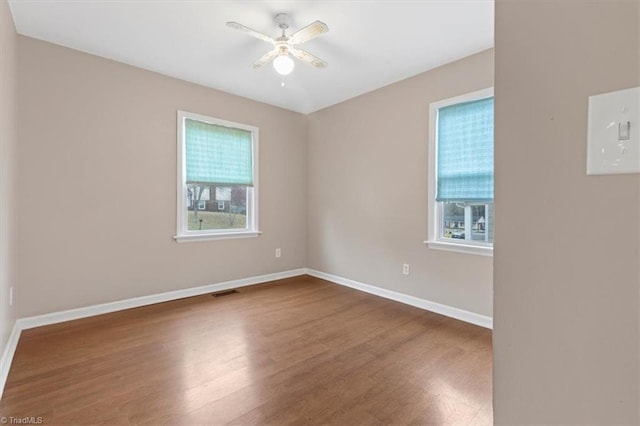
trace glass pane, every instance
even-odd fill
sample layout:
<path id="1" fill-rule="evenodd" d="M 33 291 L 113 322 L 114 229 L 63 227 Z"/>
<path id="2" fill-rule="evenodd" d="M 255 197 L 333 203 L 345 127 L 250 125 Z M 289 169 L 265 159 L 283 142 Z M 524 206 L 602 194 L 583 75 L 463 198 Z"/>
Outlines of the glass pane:
<path id="1" fill-rule="evenodd" d="M 464 204 L 449 202 L 445 202 L 443 205 L 443 232 L 442 236 L 446 238 L 461 239 L 465 239 L 465 213 Z"/>
<path id="2" fill-rule="evenodd" d="M 243 185 L 229 186 L 187 184 L 188 208 L 188 231 L 207 230 L 246 229 L 247 199 L 248 187 Z"/>
<path id="3" fill-rule="evenodd" d="M 479 241 L 489 243 L 493 243 L 493 203 L 483 204 L 444 202 L 442 205 L 442 237 L 460 240 L 464 240 Z"/>
<path id="4" fill-rule="evenodd" d="M 488 241 L 487 226 L 487 211 L 489 210 L 486 205 L 470 205 L 472 216 L 471 240 L 478 241 Z"/>

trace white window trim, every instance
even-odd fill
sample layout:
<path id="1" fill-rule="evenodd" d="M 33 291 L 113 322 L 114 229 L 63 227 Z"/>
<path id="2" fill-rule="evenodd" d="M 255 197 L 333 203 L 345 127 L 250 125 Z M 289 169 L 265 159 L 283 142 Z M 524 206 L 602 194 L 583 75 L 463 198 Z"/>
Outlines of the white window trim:
<path id="1" fill-rule="evenodd" d="M 493 256 L 493 243 L 480 243 L 471 241 L 467 242 L 452 242 L 448 240 L 443 240 L 439 234 L 439 225 L 441 221 L 441 209 L 438 208 L 435 200 L 436 194 L 437 160 L 437 114 L 439 109 L 450 105 L 482 99 L 494 96 L 494 88 L 492 87 L 431 103 L 429 107 L 429 140 L 428 159 L 429 163 L 428 180 L 428 239 L 424 242 L 429 248 L 471 254 L 489 256 Z"/>
<path id="2" fill-rule="evenodd" d="M 258 178 L 259 174 L 258 165 L 258 153 L 259 131 L 258 127 L 233 122 L 184 111 L 177 111 L 177 199 L 176 234 L 173 238 L 178 242 L 184 242 L 257 237 L 261 234 L 258 227 Z M 185 150 L 184 125 L 185 118 L 222 126 L 246 130 L 252 132 L 253 166 L 253 187 L 247 187 L 247 228 L 239 230 L 232 229 L 216 230 L 203 230 L 191 231 L 187 229 L 188 222 L 187 205 L 186 167 Z"/>

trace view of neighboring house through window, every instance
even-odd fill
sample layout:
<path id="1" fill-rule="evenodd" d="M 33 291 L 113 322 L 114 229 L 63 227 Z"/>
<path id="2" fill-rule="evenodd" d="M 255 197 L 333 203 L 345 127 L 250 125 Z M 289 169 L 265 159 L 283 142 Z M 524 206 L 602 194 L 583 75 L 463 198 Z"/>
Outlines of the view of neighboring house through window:
<path id="1" fill-rule="evenodd" d="M 493 131 L 494 101 L 492 88 L 442 101 L 431 104 L 431 126 L 430 149 L 431 155 L 430 174 L 431 218 L 429 243 L 446 243 L 478 247 L 482 249 L 491 249 L 493 241 L 494 227 L 494 213 L 493 194 L 494 190 Z"/>
<path id="2" fill-rule="evenodd" d="M 257 235 L 256 199 L 257 185 L 257 143 L 258 131 L 255 127 L 184 112 L 178 112 L 178 123 L 179 180 L 178 185 L 178 240 L 219 238 Z"/>

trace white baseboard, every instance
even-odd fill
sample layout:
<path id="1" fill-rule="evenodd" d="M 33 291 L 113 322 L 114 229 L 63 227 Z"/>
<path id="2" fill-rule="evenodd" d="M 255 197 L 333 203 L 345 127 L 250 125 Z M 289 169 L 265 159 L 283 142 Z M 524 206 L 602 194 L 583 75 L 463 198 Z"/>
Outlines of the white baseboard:
<path id="1" fill-rule="evenodd" d="M 8 376 L 11 365 L 17 346 L 21 332 L 21 330 L 16 320 L 13 328 L 8 340 L 4 351 L 0 360 L 0 399 L 3 393 Z"/>
<path id="2" fill-rule="evenodd" d="M 263 275 L 202 286 L 134 298 L 113 302 L 35 316 L 18 319 L 17 324 L 21 330 L 78 319 L 159 303 L 230 289 L 242 287 L 306 274 L 306 269 L 302 268 L 282 272 Z"/>
<path id="3" fill-rule="evenodd" d="M 306 274 L 352 288 L 457 319 L 487 328 L 492 328 L 492 318 L 479 314 L 386 289 L 311 269 L 301 268 L 298 269 L 235 280 L 134 298 L 113 302 L 18 319 L 15 325 L 9 343 L 15 334 L 14 350 L 21 330 L 104 314 L 194 296 L 235 288 L 243 287 Z M 6 352 L 11 345 L 7 345 L 1 363 L 6 359 Z M 3 362 L 0 366 L 0 375 L 2 371 Z"/>
<path id="4" fill-rule="evenodd" d="M 480 326 L 485 328 L 492 329 L 493 323 L 493 319 L 490 317 L 446 305 L 397 292 L 345 278 L 307 268 L 306 272 L 308 275 L 323 279 L 341 285 L 406 304 L 466 322 Z"/>

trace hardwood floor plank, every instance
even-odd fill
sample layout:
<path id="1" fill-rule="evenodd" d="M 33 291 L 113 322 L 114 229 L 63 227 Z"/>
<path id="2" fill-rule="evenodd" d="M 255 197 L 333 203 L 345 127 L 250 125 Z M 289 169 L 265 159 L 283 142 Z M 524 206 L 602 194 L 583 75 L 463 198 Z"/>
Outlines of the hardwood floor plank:
<path id="1" fill-rule="evenodd" d="M 491 396 L 492 355 L 491 331 L 314 278 L 303 276 L 239 289 L 237 293 L 219 297 L 204 295 L 23 331 L 0 405 L 0 417 L 42 416 L 46 424 L 241 424 L 437 424 L 484 425 L 492 423 Z"/>

